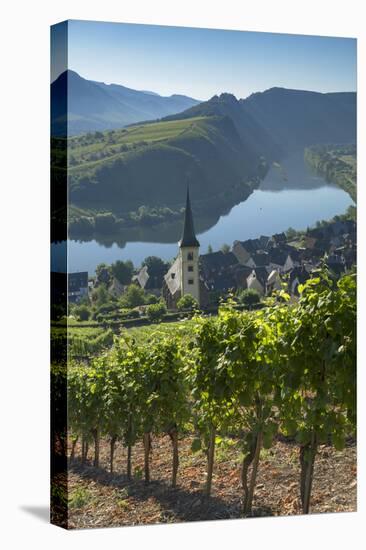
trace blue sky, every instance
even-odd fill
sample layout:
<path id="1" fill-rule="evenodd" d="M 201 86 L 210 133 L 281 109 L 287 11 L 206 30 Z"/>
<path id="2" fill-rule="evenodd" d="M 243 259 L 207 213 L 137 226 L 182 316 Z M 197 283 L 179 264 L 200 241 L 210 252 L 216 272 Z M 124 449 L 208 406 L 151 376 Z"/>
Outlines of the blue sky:
<path id="1" fill-rule="evenodd" d="M 201 100 L 223 92 L 231 92 L 239 98 L 246 97 L 252 93 L 275 86 L 324 92 L 356 90 L 356 39 L 327 37 L 172 27 L 81 21 L 73 21 L 68 23 L 68 66 L 85 78 L 110 83 L 118 83 L 134 89 L 154 91 L 162 95 L 177 93 L 188 95 Z M 58 76 L 60 70 L 56 62 L 52 80 Z"/>

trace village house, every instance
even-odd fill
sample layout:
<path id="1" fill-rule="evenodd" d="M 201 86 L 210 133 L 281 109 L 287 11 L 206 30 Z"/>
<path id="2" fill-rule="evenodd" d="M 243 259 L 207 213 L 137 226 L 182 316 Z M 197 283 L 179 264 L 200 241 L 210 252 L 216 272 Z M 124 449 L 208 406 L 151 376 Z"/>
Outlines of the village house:
<path id="1" fill-rule="evenodd" d="M 68 273 L 68 301 L 71 303 L 75 303 L 79 302 L 83 298 L 88 298 L 88 272 L 79 272 L 77 273 Z"/>
<path id="2" fill-rule="evenodd" d="M 232 252 L 225 253 L 221 251 L 200 255 L 199 260 L 200 278 L 204 281 L 204 285 L 208 291 L 224 292 L 237 287 L 236 269 L 239 265 L 237 258 Z"/>
<path id="3" fill-rule="evenodd" d="M 232 251 L 236 257 L 239 263 L 246 265 L 252 255 L 261 250 L 263 251 L 267 249 L 270 242 L 270 237 L 262 236 L 257 239 L 249 239 L 245 241 L 241 241 L 237 240 L 233 243 Z"/>
<path id="4" fill-rule="evenodd" d="M 285 269 L 286 264 L 289 255 L 286 251 L 279 248 L 271 248 L 269 255 L 269 262 L 267 268 L 268 272 L 272 272 L 274 269 L 282 273 Z"/>
<path id="5" fill-rule="evenodd" d="M 298 290 L 298 286 L 305 283 L 309 279 L 310 275 L 308 271 L 303 267 L 295 267 L 289 274 L 288 286 L 288 290 L 291 295 L 297 296 L 299 295 Z"/>
<path id="6" fill-rule="evenodd" d="M 265 267 L 259 267 L 252 270 L 251 274 L 247 278 L 247 289 L 255 290 L 262 296 L 266 295 L 266 290 L 268 275 L 268 273 Z"/>
<path id="7" fill-rule="evenodd" d="M 132 277 L 132 282 L 134 283 L 144 290 L 148 292 L 157 296 L 160 296 L 161 292 L 161 283 L 156 275 L 155 277 L 149 275 L 148 266 L 144 265 L 137 274 Z"/>
<path id="8" fill-rule="evenodd" d="M 266 294 L 269 295 L 273 293 L 275 291 L 280 291 L 282 287 L 282 282 L 281 277 L 279 273 L 275 268 L 269 275 L 267 279 L 266 286 Z"/>
<path id="9" fill-rule="evenodd" d="M 272 235 L 270 239 L 271 243 L 273 243 L 274 246 L 278 246 L 287 242 L 287 238 L 285 233 L 283 232 L 281 233 L 280 233 Z"/>
<path id="10" fill-rule="evenodd" d="M 128 285 L 124 285 L 119 282 L 114 276 L 108 289 L 110 294 L 117 298 L 119 298 L 125 291 Z"/>

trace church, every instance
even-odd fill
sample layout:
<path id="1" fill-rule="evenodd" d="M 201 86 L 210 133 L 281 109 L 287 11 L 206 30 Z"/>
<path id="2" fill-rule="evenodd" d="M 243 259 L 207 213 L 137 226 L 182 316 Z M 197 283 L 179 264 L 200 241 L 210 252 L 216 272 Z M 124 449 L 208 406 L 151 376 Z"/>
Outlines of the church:
<path id="1" fill-rule="evenodd" d="M 167 273 L 164 277 L 162 293 L 167 305 L 168 309 L 176 309 L 178 300 L 184 295 L 189 294 L 193 296 L 197 301 L 200 307 L 204 307 L 207 303 L 207 291 L 203 282 L 200 277 L 199 268 L 199 250 L 200 244 L 197 239 L 195 233 L 189 193 L 189 188 L 187 187 L 186 205 L 182 237 L 179 243 L 179 252 L 177 257 Z"/>

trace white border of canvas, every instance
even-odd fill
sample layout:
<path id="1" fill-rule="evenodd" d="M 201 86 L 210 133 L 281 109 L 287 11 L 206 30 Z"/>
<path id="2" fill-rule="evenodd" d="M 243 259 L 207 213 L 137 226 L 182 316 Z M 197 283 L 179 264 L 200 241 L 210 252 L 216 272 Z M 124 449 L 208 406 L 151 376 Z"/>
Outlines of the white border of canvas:
<path id="1" fill-rule="evenodd" d="M 366 388 L 365 369 L 365 267 L 365 211 L 366 179 L 365 160 L 366 36 L 361 1 L 317 0 L 289 1 L 184 0 L 137 0 L 133 2 L 66 0 L 59 2 L 13 0 L 2 5 L 1 124 L 2 147 L 1 212 L 1 355 L 0 377 L 1 399 L 0 457 L 2 478 L 0 499 L 3 548 L 34 547 L 41 549 L 122 547 L 158 549 L 245 547 L 280 549 L 327 548 L 360 548 L 365 521 L 366 451 L 365 400 L 362 389 Z M 357 513 L 213 522 L 66 532 L 47 523 L 49 454 L 48 432 L 49 428 L 49 343 L 48 339 L 49 271 L 49 25 L 68 18 L 292 33 L 358 37 L 359 157 L 358 177 L 359 185 L 359 257 L 358 261 L 359 315 L 359 501 Z"/>

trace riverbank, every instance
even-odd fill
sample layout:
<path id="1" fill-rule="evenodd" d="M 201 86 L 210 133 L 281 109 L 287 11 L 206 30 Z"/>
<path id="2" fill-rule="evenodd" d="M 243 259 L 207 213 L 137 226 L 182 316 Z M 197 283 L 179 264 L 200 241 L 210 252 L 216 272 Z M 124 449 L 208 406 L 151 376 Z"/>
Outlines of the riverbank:
<path id="1" fill-rule="evenodd" d="M 355 203 L 357 199 L 357 168 L 356 145 L 339 146 L 329 145 L 307 147 L 305 150 L 304 157 L 306 162 L 317 174 L 323 177 L 328 181 L 334 183 L 347 192 Z"/>
<path id="2" fill-rule="evenodd" d="M 97 212 L 93 210 L 84 210 L 70 206 L 69 211 L 68 232 L 69 238 L 77 240 L 90 240 L 94 238 L 100 242 L 104 241 L 107 243 L 120 242 L 121 232 L 126 231 L 132 233 L 144 228 L 146 229 L 167 224 L 182 223 L 184 212 L 184 203 L 173 206 L 151 207 L 143 205 L 136 210 L 119 215 L 111 211 Z M 258 188 L 265 173 L 263 172 L 247 181 L 237 183 L 222 192 L 200 200 L 195 200 L 194 209 L 195 219 L 204 220 L 203 224 L 199 223 L 197 229 L 201 231 L 206 230 L 218 221 L 221 215 L 225 215 L 236 205 L 248 198 L 254 190 Z"/>

